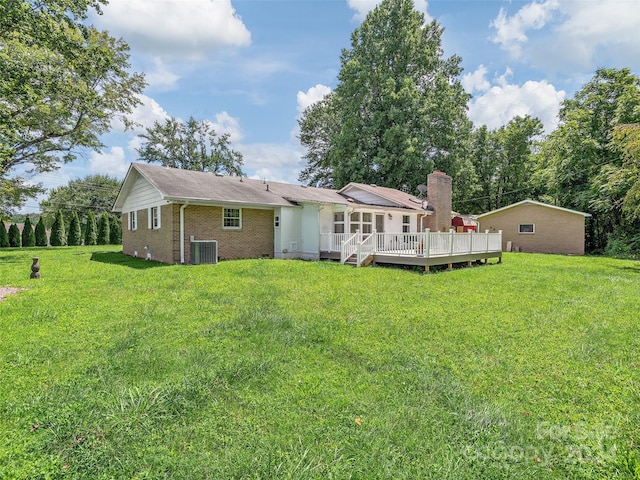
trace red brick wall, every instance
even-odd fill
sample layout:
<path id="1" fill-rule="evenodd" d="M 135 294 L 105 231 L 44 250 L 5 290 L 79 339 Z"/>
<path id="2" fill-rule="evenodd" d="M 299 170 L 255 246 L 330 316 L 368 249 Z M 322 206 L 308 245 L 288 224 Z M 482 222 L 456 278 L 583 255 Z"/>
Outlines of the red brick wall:
<path id="1" fill-rule="evenodd" d="M 196 240 L 218 240 L 218 255 L 220 259 L 254 258 L 272 258 L 274 253 L 274 214 L 272 210 L 241 208 L 242 228 L 238 230 L 232 229 L 223 229 L 223 207 L 186 206 L 185 211 L 185 262 L 189 264 L 190 248 L 189 240 L 191 235 L 194 235 Z"/>
<path id="2" fill-rule="evenodd" d="M 179 244 L 175 247 L 175 242 L 179 240 L 179 205 L 166 205 L 161 207 L 161 224 L 159 229 L 148 229 L 148 209 L 142 209 L 137 211 L 137 231 L 128 230 L 129 222 L 128 214 L 122 214 L 123 240 L 123 253 L 133 256 L 136 251 L 139 258 L 146 258 L 147 253 L 151 253 L 151 259 L 166 263 L 179 263 L 180 259 L 179 252 Z"/>

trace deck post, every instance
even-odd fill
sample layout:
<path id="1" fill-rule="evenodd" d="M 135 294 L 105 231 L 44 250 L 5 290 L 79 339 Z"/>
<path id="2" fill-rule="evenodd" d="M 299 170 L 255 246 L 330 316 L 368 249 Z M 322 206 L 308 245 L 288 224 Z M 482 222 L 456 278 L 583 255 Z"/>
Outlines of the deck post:
<path id="1" fill-rule="evenodd" d="M 450 255 L 452 255 L 453 257 L 454 251 L 454 230 L 452 229 L 449 230 L 450 238 Z"/>
<path id="2" fill-rule="evenodd" d="M 425 273 L 429 273 L 430 269 L 429 265 L 427 263 L 424 268 L 425 268 Z"/>
<path id="3" fill-rule="evenodd" d="M 424 254 L 425 257 L 428 258 L 430 257 L 430 230 L 431 229 L 427 228 L 424 233 L 425 233 L 425 237 Z M 428 270 L 428 265 L 427 267 L 427 272 Z"/>

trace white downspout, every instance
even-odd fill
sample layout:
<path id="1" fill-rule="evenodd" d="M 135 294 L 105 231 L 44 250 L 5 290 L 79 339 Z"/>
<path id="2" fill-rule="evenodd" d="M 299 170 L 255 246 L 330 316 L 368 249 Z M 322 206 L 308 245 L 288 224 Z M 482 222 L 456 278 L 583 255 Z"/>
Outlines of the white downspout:
<path id="1" fill-rule="evenodd" d="M 190 202 L 186 201 L 180 208 L 180 258 L 181 264 L 185 264 L 185 250 L 184 229 L 184 211 Z"/>

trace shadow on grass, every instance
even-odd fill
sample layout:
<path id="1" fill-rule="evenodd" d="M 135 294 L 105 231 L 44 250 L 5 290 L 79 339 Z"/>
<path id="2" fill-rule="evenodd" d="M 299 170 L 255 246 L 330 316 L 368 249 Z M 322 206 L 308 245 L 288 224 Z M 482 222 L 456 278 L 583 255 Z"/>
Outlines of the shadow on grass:
<path id="1" fill-rule="evenodd" d="M 147 269 L 168 266 L 166 264 L 155 261 L 132 257 L 124 254 L 121 252 L 96 252 L 91 254 L 91 261 L 121 266 L 143 270 Z"/>
<path id="2" fill-rule="evenodd" d="M 617 267 L 621 270 L 622 270 L 634 273 L 640 274 L 640 263 L 639 265 L 629 266 Z"/>

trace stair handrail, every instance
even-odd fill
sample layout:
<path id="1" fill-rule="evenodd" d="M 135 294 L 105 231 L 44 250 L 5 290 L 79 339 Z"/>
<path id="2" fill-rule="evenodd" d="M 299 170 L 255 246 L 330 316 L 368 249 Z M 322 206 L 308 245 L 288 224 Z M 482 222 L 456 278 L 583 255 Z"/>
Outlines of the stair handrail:
<path id="1" fill-rule="evenodd" d="M 351 257 L 357 251 L 357 247 L 358 239 L 360 235 L 359 230 L 341 243 L 341 264 L 345 264 L 349 257 Z"/>

